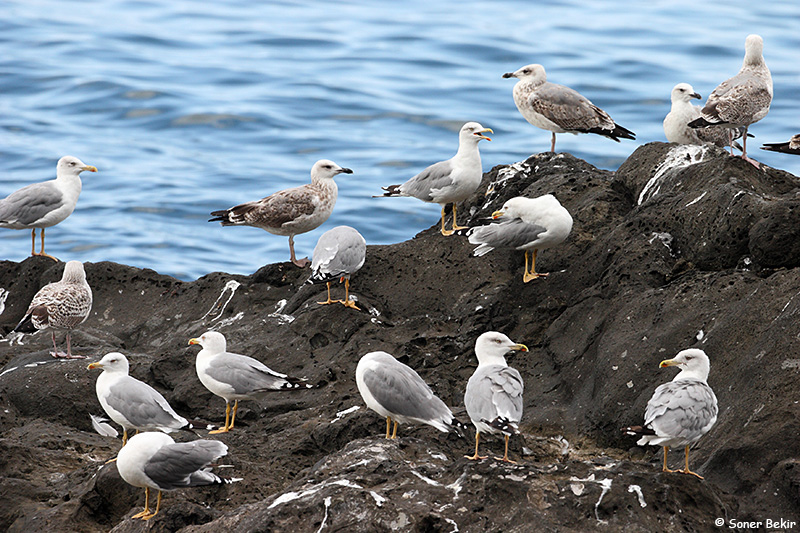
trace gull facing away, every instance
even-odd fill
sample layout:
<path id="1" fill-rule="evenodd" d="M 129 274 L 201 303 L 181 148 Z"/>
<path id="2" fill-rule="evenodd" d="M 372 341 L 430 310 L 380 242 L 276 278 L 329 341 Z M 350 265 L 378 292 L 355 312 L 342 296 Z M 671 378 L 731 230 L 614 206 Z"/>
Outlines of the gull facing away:
<path id="1" fill-rule="evenodd" d="M 523 381 L 518 371 L 508 366 L 504 356 L 511 351 L 528 352 L 526 345 L 515 343 L 502 333 L 490 331 L 479 336 L 475 344 L 475 351 L 478 361 L 478 367 L 470 378 L 467 385 L 464 400 L 467 412 L 476 429 L 475 452 L 473 456 L 464 456 L 472 460 L 484 459 L 488 456 L 478 456 L 480 433 L 503 433 L 505 440 L 505 452 L 503 458 L 495 457 L 505 462 L 515 462 L 508 459 L 508 445 L 510 435 L 519 433 L 518 426 L 521 419 L 523 407 Z"/>
<path id="2" fill-rule="evenodd" d="M 448 432 L 464 425 L 454 419 L 452 412 L 413 369 L 400 362 L 387 352 L 378 351 L 368 353 L 361 358 L 356 369 L 356 385 L 367 407 L 386 418 L 386 439 L 396 439 L 398 424 L 417 423 L 427 424 L 443 432 Z M 390 428 L 393 420 L 394 427 L 390 437 Z"/>
<path id="3" fill-rule="evenodd" d="M 129 362 L 123 354 L 116 352 L 107 353 L 100 361 L 87 365 L 89 370 L 100 368 L 104 371 L 98 376 L 96 383 L 96 394 L 101 405 L 108 416 L 115 422 L 123 427 L 123 450 L 128 440 L 128 429 L 140 431 L 155 430 L 169 432 L 177 430 L 187 425 L 188 421 L 176 413 L 161 394 L 149 385 L 129 375 Z"/>
<path id="4" fill-rule="evenodd" d="M 663 472 L 680 472 L 704 478 L 689 469 L 689 448 L 710 430 L 717 420 L 718 410 L 717 398 L 707 382 L 710 367 L 709 358 L 701 349 L 688 349 L 680 352 L 672 359 L 661 361 L 660 367 L 678 366 L 682 369 L 672 380 L 657 387 L 646 408 L 644 426 L 622 428 L 627 434 L 641 436 L 637 445 L 662 445 L 664 454 Z M 670 470 L 667 466 L 667 458 L 669 446 L 685 446 L 685 466 L 683 470 Z"/>
<path id="5" fill-rule="evenodd" d="M 80 159 L 72 156 L 65 156 L 58 160 L 55 179 L 26 186 L 12 193 L 4 199 L 0 200 L 0 227 L 12 229 L 31 229 L 31 256 L 44 256 L 56 260 L 53 256 L 45 253 L 45 229 L 64 221 L 74 210 L 82 188 L 80 173 L 84 171 L 97 172 L 96 167 L 84 164 Z M 36 228 L 41 228 L 41 241 L 40 252 L 35 252 L 35 236 Z"/>
<path id="6" fill-rule="evenodd" d="M 476 227 L 470 230 L 468 239 L 470 243 L 479 245 L 474 251 L 474 256 L 482 256 L 496 248 L 506 248 L 525 251 L 525 265 L 523 279 L 525 283 L 540 277 L 545 277 L 550 274 L 536 272 L 536 260 L 539 250 L 554 247 L 564 242 L 571 232 L 573 220 L 569 213 L 552 194 L 548 194 L 535 198 L 517 197 L 507 200 L 502 208 L 492 214 L 492 219 L 501 219 L 499 223 Z M 529 254 L 531 258 L 531 267 L 528 271 Z"/>
<path id="7" fill-rule="evenodd" d="M 483 139 L 492 141 L 482 133 L 493 133 L 492 129 L 486 128 L 476 122 L 466 122 L 459 131 L 459 147 L 455 156 L 448 160 L 435 163 L 402 184 L 382 187 L 385 192 L 381 197 L 414 197 L 428 203 L 436 203 L 441 205 L 441 233 L 446 237 L 458 230 L 467 228 L 457 225 L 457 213 L 456 204 L 467 199 L 479 186 L 482 178 L 482 168 L 478 144 Z M 453 217 L 450 231 L 445 229 L 445 207 L 449 203 L 453 203 Z"/>
<path id="8" fill-rule="evenodd" d="M 800 155 L 800 134 L 796 134 L 791 137 L 790 141 L 781 143 L 766 143 L 760 147 L 764 150 L 786 153 L 791 154 Z"/>
<path id="9" fill-rule="evenodd" d="M 523 117 L 532 125 L 552 132 L 551 152 L 555 152 L 556 133 L 592 133 L 605 136 L 617 142 L 620 138 L 635 139 L 635 133 L 615 123 L 609 115 L 575 90 L 565 86 L 548 82 L 544 67 L 539 64 L 530 64 L 510 73 L 503 74 L 503 78 L 516 78 L 520 80 L 514 85 L 513 96 L 516 105 Z"/>
<path id="10" fill-rule="evenodd" d="M 701 145 L 706 143 L 715 145 L 722 148 L 729 146 L 742 150 L 741 146 L 733 140 L 742 137 L 745 128 L 734 129 L 716 126 L 710 126 L 702 128 L 692 128 L 687 124 L 701 116 L 701 108 L 692 104 L 690 100 L 701 99 L 701 95 L 695 91 L 689 83 L 679 83 L 671 90 L 671 109 L 663 121 L 663 129 L 668 142 L 683 144 Z"/>
<path id="11" fill-rule="evenodd" d="M 50 328 L 54 349 L 51 355 L 56 358 L 77 359 L 86 357 L 71 354 L 71 330 L 78 326 L 88 318 L 92 305 L 92 291 L 86 280 L 86 274 L 82 263 L 78 261 L 70 261 L 66 264 L 60 281 L 47 284 L 38 291 L 33 298 L 25 314 L 13 331 L 29 333 L 44 329 Z M 66 330 L 67 353 L 59 352 L 55 340 L 55 330 Z"/>
<path id="12" fill-rule="evenodd" d="M 225 433 L 233 430 L 239 400 L 252 399 L 274 391 L 293 390 L 312 388 L 304 379 L 290 377 L 272 370 L 256 359 L 243 355 L 226 352 L 226 340 L 223 334 L 215 331 L 207 331 L 199 337 L 190 339 L 187 344 L 203 346 L 196 358 L 196 371 L 199 379 L 210 392 L 225 399 L 226 403 L 226 417 L 225 426 L 210 432 L 210 434 Z M 235 401 L 231 411 L 230 401 Z"/>
<path id="13" fill-rule="evenodd" d="M 689 122 L 690 127 L 696 128 L 714 125 L 735 128 L 744 127 L 742 157 L 758 168 L 758 162 L 747 157 L 746 152 L 747 128 L 762 119 L 768 114 L 773 94 L 773 83 L 771 75 L 763 57 L 763 40 L 759 35 L 751 34 L 746 38 L 744 60 L 739 73 L 718 85 L 711 94 L 701 112 L 701 117 Z"/>
<path id="14" fill-rule="evenodd" d="M 272 234 L 289 237 L 290 259 L 296 266 L 305 267 L 309 262 L 307 258 L 298 260 L 295 255 L 293 236 L 314 230 L 326 221 L 333 211 L 338 195 L 338 188 L 333 178 L 340 173 L 353 174 L 352 169 L 344 168 L 329 160 L 318 160 L 311 169 L 311 183 L 293 188 L 282 190 L 260 200 L 244 203 L 225 210 L 214 211 L 209 222 L 219 221 L 222 226 L 243 225 L 261 228 Z"/>
<path id="15" fill-rule="evenodd" d="M 117 468 L 122 479 L 132 486 L 145 488 L 145 499 L 144 510 L 130 517 L 148 520 L 159 514 L 162 495 L 162 491 L 171 491 L 179 488 L 217 484 L 227 484 L 238 480 L 222 478 L 211 472 L 209 465 L 215 460 L 227 454 L 227 446 L 219 441 L 211 440 L 196 440 L 191 442 L 177 443 L 169 436 L 162 433 L 150 432 L 137 435 L 131 438 L 129 443 L 119 453 L 116 463 Z M 150 488 L 158 492 L 155 512 L 149 510 Z"/>
<path id="16" fill-rule="evenodd" d="M 325 282 L 327 286 L 327 300 L 318 304 L 324 305 L 338 302 L 353 309 L 360 310 L 358 306 L 349 299 L 349 278 L 363 266 L 366 256 L 366 242 L 363 236 L 354 228 L 347 226 L 338 226 L 324 233 L 319 239 L 314 249 L 311 267 L 312 273 L 307 282 L 312 284 Z M 330 290 L 332 281 L 338 278 L 345 283 L 345 300 L 332 300 Z"/>

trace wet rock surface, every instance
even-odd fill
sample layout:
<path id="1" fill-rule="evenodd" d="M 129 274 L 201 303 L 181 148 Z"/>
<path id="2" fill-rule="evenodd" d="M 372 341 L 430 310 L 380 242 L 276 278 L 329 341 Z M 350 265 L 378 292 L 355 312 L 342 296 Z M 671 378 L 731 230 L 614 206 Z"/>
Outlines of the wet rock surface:
<path id="1" fill-rule="evenodd" d="M 441 237 L 436 224 L 409 241 L 389 246 L 369 246 L 366 263 L 350 284 L 362 312 L 339 305 L 319 306 L 325 285 L 303 285 L 309 273 L 288 263 L 267 265 L 249 277 L 215 273 L 184 283 L 150 270 L 105 262 L 84 265 L 95 297 L 91 317 L 73 333 L 73 351 L 96 360 L 109 351 L 122 351 L 131 361 L 131 374 L 157 388 L 183 417 L 219 425 L 224 421 L 224 401 L 208 392 L 195 376 L 194 361 L 198 348 L 186 346 L 188 339 L 212 328 L 226 334 L 229 350 L 256 357 L 275 370 L 307 378 L 315 389 L 274 393 L 259 400 L 241 402 L 234 432 L 214 436 L 230 446 L 221 474 L 244 479 L 231 485 L 166 492 L 161 513 L 148 523 L 129 519 L 143 507 L 143 491 L 124 484 L 111 462 L 122 442 L 94 433 L 88 414 L 102 415 L 86 360 L 53 360 L 49 331 L 18 338 L 8 335 L 41 285 L 59 279 L 64 265 L 38 256 L 20 263 L 0 262 L 0 334 L 7 336 L 0 344 L 0 528 L 16 532 L 40 529 L 87 531 L 589 531 L 715 531 L 714 519 L 760 520 L 783 517 L 800 521 L 800 388 L 800 339 L 796 320 L 800 308 L 799 179 L 776 169 L 755 167 L 716 149 L 651 143 L 636 150 L 617 172 L 599 170 L 567 154 L 543 154 L 486 172 L 480 190 L 458 210 L 480 225 L 508 198 L 554 193 L 576 221 L 566 244 L 540 253 L 536 267 L 550 277 L 523 284 L 523 253 L 498 250 L 478 259 L 464 236 Z M 463 421 L 463 390 L 477 363 L 472 348 L 479 333 L 499 329 L 532 351 L 508 358 L 526 380 L 522 435 L 511 439 L 511 455 L 518 464 L 467 460 L 475 441 L 425 427 L 402 426 L 396 441 L 384 440 L 385 421 L 364 407 L 354 381 L 355 364 L 367 351 L 386 350 L 416 370 Z M 645 405 L 657 385 L 672 378 L 675 370 L 657 368 L 660 361 L 687 347 L 702 347 L 712 360 L 709 381 L 720 401 L 719 421 L 691 453 L 691 466 L 706 478 L 661 473 L 661 448 L 640 448 L 618 428 L 641 423 Z M 502 438 L 486 437 L 481 452 L 502 455 Z M 670 467 L 681 467 L 682 450 L 672 450 Z M 177 440 L 198 438 L 188 432 L 178 432 Z"/>

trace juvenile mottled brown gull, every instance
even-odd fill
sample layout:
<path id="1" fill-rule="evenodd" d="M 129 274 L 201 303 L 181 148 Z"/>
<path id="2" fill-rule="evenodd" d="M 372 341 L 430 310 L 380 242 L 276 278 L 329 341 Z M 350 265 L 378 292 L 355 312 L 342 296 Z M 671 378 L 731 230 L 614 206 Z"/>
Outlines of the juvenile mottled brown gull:
<path id="1" fill-rule="evenodd" d="M 226 400 L 226 420 L 223 428 L 209 432 L 213 434 L 228 432 L 233 429 L 239 400 L 254 399 L 264 394 L 275 391 L 305 389 L 313 387 L 302 379 L 291 377 L 274 371 L 256 359 L 243 355 L 226 352 L 226 340 L 223 334 L 215 331 L 207 331 L 199 337 L 190 339 L 189 344 L 203 346 L 196 358 L 196 371 L 199 379 L 210 392 Z M 235 401 L 231 411 L 230 401 Z"/>
<path id="2" fill-rule="evenodd" d="M 672 380 L 657 387 L 646 408 L 644 425 L 624 428 L 625 433 L 642 436 L 637 445 L 663 445 L 664 457 L 663 472 L 678 472 L 667 467 L 667 454 L 670 446 L 685 446 L 685 468 L 679 472 L 703 477 L 689 469 L 689 448 L 711 429 L 717 419 L 718 409 L 717 398 L 707 382 L 710 366 L 708 356 L 701 349 L 689 349 L 679 352 L 675 358 L 662 361 L 659 367 L 678 366 L 682 370 Z"/>
<path id="3" fill-rule="evenodd" d="M 504 356 L 511 351 L 529 351 L 525 345 L 515 343 L 502 333 L 490 331 L 479 336 L 475 345 L 475 351 L 478 361 L 478 367 L 470 378 L 467 385 L 464 400 L 467 412 L 476 429 L 475 448 L 474 456 L 465 456 L 472 460 L 487 458 L 478 454 L 480 433 L 503 433 L 505 438 L 505 452 L 503 457 L 497 459 L 512 463 L 508 458 L 509 435 L 519 433 L 518 424 L 521 419 L 523 407 L 523 381 L 518 371 L 508 366 Z"/>
<path id="4" fill-rule="evenodd" d="M 311 231 L 318 227 L 328 219 L 332 212 L 338 196 L 338 189 L 333 177 L 341 173 L 352 174 L 352 169 L 344 168 L 329 160 L 320 160 L 315 163 L 311 170 L 311 183 L 297 187 L 279 191 L 260 200 L 249 202 L 224 210 L 212 212 L 209 222 L 218 221 L 224 226 L 235 225 L 243 225 L 261 228 L 275 235 L 288 236 L 291 260 L 296 266 L 304 267 L 310 262 L 305 258 L 298 260 L 295 255 L 293 236 Z"/>
<path id="5" fill-rule="evenodd" d="M 470 243 L 479 245 L 474 251 L 474 256 L 482 256 L 496 248 L 507 248 L 525 251 L 525 268 L 523 279 L 524 283 L 548 275 L 547 273 L 537 273 L 535 267 L 538 250 L 554 247 L 565 241 L 571 231 L 573 222 L 572 217 L 553 195 L 548 194 L 536 198 L 516 197 L 508 200 L 501 209 L 492 214 L 492 219 L 502 219 L 499 223 L 476 227 L 470 230 L 468 239 Z M 531 254 L 531 267 L 528 271 L 528 260 Z"/>
<path id="6" fill-rule="evenodd" d="M 99 368 L 103 370 L 96 380 L 96 394 L 101 405 L 108 416 L 123 427 L 123 448 L 128 440 L 128 429 L 144 430 L 175 431 L 187 425 L 188 421 L 176 413 L 163 396 L 149 385 L 129 375 L 129 362 L 123 354 L 116 352 L 107 353 L 99 362 L 89 364 L 87 368 L 91 370 Z"/>
<path id="7" fill-rule="evenodd" d="M 701 117 L 690 122 L 689 126 L 696 128 L 714 125 L 720 125 L 735 128 L 744 127 L 743 139 L 742 158 L 758 167 L 759 163 L 747 157 L 746 152 L 747 129 L 752 124 L 759 121 L 768 114 L 773 94 L 773 84 L 770 72 L 763 58 L 763 39 L 758 35 L 752 34 L 745 39 L 745 56 L 739 73 L 718 85 L 711 94 L 701 112 Z"/>
<path id="8" fill-rule="evenodd" d="M 131 517 L 148 520 L 156 516 L 160 509 L 162 491 L 171 491 L 179 488 L 229 483 L 235 481 L 222 478 L 211 472 L 209 466 L 213 461 L 227 454 L 227 446 L 219 441 L 211 440 L 196 440 L 191 442 L 177 443 L 170 437 L 162 433 L 151 432 L 137 435 L 120 451 L 116 463 L 120 476 L 130 485 L 145 488 L 145 502 L 143 511 Z M 150 488 L 158 491 L 156 508 L 154 512 L 149 510 Z"/>
<path id="9" fill-rule="evenodd" d="M 791 137 L 790 141 L 781 143 L 765 143 L 761 148 L 765 150 L 780 152 L 791 154 L 800 155 L 800 134 L 797 134 Z"/>
<path id="10" fill-rule="evenodd" d="M 448 432 L 461 425 L 454 418 L 452 412 L 413 369 L 398 361 L 391 354 L 381 351 L 367 353 L 361 358 L 356 369 L 356 385 L 367 407 L 386 418 L 386 438 L 396 439 L 397 435 L 398 424 L 419 423 L 430 425 L 443 432 Z M 390 425 L 394 420 L 394 428 L 390 437 Z"/>
<path id="11" fill-rule="evenodd" d="M 97 167 L 86 165 L 74 156 L 64 156 L 57 163 L 56 179 L 29 185 L 19 189 L 0 201 L 0 227 L 12 229 L 31 229 L 31 255 L 41 255 L 55 260 L 56 258 L 44 252 L 45 229 L 63 221 L 73 212 L 82 188 L 82 184 L 79 176 L 82 171 L 97 172 Z M 35 252 L 35 228 L 41 228 L 41 241 L 40 252 Z"/>
<path id="12" fill-rule="evenodd" d="M 451 235 L 457 230 L 467 228 L 457 225 L 457 213 L 456 204 L 468 198 L 479 187 L 482 176 L 482 168 L 478 144 L 481 139 L 492 140 L 482 134 L 493 131 L 476 122 L 469 122 L 463 125 L 459 133 L 459 147 L 455 156 L 451 159 L 433 164 L 401 185 L 392 185 L 381 188 L 386 191 L 381 197 L 413 197 L 429 203 L 438 203 L 441 207 L 441 234 L 447 236 Z M 453 217 L 450 231 L 445 229 L 445 208 L 449 203 L 453 203 Z"/>
<path id="13" fill-rule="evenodd" d="M 734 129 L 717 126 L 710 126 L 703 128 L 692 128 L 687 124 L 701 115 L 701 108 L 692 104 L 691 99 L 700 99 L 701 95 L 694 91 L 693 87 L 687 83 L 679 83 L 671 90 L 671 109 L 663 121 L 663 127 L 667 141 L 671 143 L 700 145 L 708 143 L 723 148 L 729 146 L 742 150 L 741 146 L 733 140 L 742 137 L 743 128 Z"/>
<path id="14" fill-rule="evenodd" d="M 635 139 L 635 133 L 616 124 L 608 114 L 579 93 L 568 87 L 548 82 L 544 67 L 539 64 L 530 64 L 512 73 L 504 73 L 503 78 L 515 78 L 519 79 L 513 90 L 513 97 L 516 105 L 523 117 L 532 125 L 552 132 L 551 152 L 555 151 L 556 133 L 592 133 L 605 136 L 617 142 L 620 138 Z"/>
<path id="15" fill-rule="evenodd" d="M 86 280 L 86 276 L 82 262 L 76 261 L 70 261 L 66 264 L 60 281 L 47 284 L 36 293 L 24 316 L 14 330 L 19 332 L 28 333 L 49 328 L 53 329 L 51 333 L 54 349 L 51 355 L 57 358 L 85 358 L 71 354 L 71 330 L 85 321 L 89 315 L 92 305 L 92 291 Z M 66 330 L 67 353 L 59 352 L 55 340 L 55 330 Z"/>
<path id="16" fill-rule="evenodd" d="M 349 282 L 350 276 L 359 270 L 364 265 L 366 254 L 366 242 L 363 236 L 354 228 L 347 226 L 338 226 L 326 232 L 320 237 L 314 250 L 311 267 L 312 273 L 307 283 L 320 283 L 325 282 L 327 286 L 327 301 L 318 303 L 323 305 L 338 302 L 348 307 L 359 310 L 356 304 L 349 299 Z M 345 283 L 345 300 L 332 300 L 330 291 L 331 281 L 338 278 Z"/>

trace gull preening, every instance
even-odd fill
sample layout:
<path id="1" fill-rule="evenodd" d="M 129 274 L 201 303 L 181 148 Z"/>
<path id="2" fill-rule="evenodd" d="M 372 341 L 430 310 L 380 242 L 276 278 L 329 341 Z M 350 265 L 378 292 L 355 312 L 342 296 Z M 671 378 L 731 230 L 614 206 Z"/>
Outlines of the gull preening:
<path id="1" fill-rule="evenodd" d="M 223 427 L 210 432 L 212 434 L 230 432 L 234 427 L 239 400 L 254 399 L 264 394 L 276 391 L 305 389 L 313 387 L 303 379 L 291 377 L 274 371 L 254 358 L 226 351 L 226 340 L 223 334 L 215 331 L 208 331 L 197 338 L 192 338 L 187 342 L 191 345 L 201 345 L 201 349 L 196 358 L 196 371 L 199 379 L 210 392 L 225 399 L 226 403 L 226 421 Z M 233 410 L 229 403 L 234 400 Z"/>
<path id="2" fill-rule="evenodd" d="M 51 334 L 54 350 L 51 355 L 56 358 L 77 359 L 85 357 L 71 354 L 71 330 L 78 326 L 88 318 L 92 305 L 92 291 L 86 280 L 86 274 L 82 263 L 78 261 L 70 261 L 66 264 L 60 281 L 47 284 L 38 291 L 33 298 L 25 314 L 13 331 L 29 333 L 48 328 L 52 330 Z M 55 330 L 66 330 L 67 353 L 59 352 L 55 340 Z"/>
<path id="3" fill-rule="evenodd" d="M 502 333 L 490 331 L 479 336 L 475 344 L 475 351 L 478 361 L 478 367 L 470 378 L 467 385 L 464 400 L 467 412 L 476 429 L 475 448 L 474 455 L 465 457 L 474 460 L 487 458 L 478 454 L 480 433 L 503 433 L 505 441 L 505 452 L 503 457 L 496 459 L 511 463 L 508 457 L 508 445 L 510 435 L 519 433 L 518 426 L 522 416 L 523 404 L 523 381 L 519 372 L 506 364 L 505 355 L 512 351 L 528 352 L 526 345 L 515 343 Z"/>
<path id="4" fill-rule="evenodd" d="M 800 133 L 792 136 L 788 142 L 776 143 L 765 143 L 761 148 L 765 150 L 786 153 L 791 154 L 800 155 Z"/>
<path id="5" fill-rule="evenodd" d="M 505 248 L 525 251 L 525 266 L 523 279 L 525 283 L 540 277 L 545 277 L 549 274 L 536 272 L 536 260 L 539 250 L 554 247 L 564 242 L 571 232 L 573 220 L 569 213 L 552 194 L 548 194 L 535 198 L 517 197 L 507 200 L 502 208 L 492 214 L 492 219 L 500 219 L 500 222 L 474 228 L 470 230 L 468 239 L 470 243 L 479 245 L 474 251 L 474 256 L 482 256 L 496 248 Z M 531 265 L 528 271 L 529 255 L 531 259 Z"/>
<path id="6" fill-rule="evenodd" d="M 272 234 L 289 237 L 290 259 L 296 266 L 303 267 L 309 263 L 308 258 L 296 259 L 293 236 L 311 231 L 326 221 L 333 211 L 338 195 L 338 188 L 333 178 L 340 173 L 352 174 L 352 169 L 344 168 L 329 160 L 319 160 L 311 168 L 311 183 L 297 187 L 282 190 L 262 199 L 241 204 L 225 210 L 211 212 L 212 217 L 209 222 L 219 221 L 222 226 L 243 225 L 260 228 Z"/>
<path id="7" fill-rule="evenodd" d="M 209 464 L 227 454 L 227 446 L 221 442 L 213 440 L 196 440 L 191 442 L 177 443 L 169 436 L 162 433 L 150 432 L 137 435 L 131 438 L 129 443 L 119 453 L 116 463 L 120 476 L 129 484 L 136 487 L 145 488 L 145 499 L 144 510 L 130 517 L 148 520 L 157 515 L 160 510 L 162 491 L 172 491 L 180 488 L 230 483 L 236 481 L 222 478 L 211 472 Z M 150 489 L 158 491 L 156 507 L 155 511 L 150 511 Z"/>
<path id="8" fill-rule="evenodd" d="M 56 261 L 54 256 L 45 253 L 45 229 L 64 221 L 74 210 L 82 188 L 80 173 L 84 171 L 97 172 L 96 167 L 84 164 L 80 159 L 72 156 L 65 156 L 58 160 L 55 179 L 26 186 L 12 193 L 4 199 L 0 200 L 0 227 L 12 229 L 31 229 L 31 255 L 48 257 Z M 35 234 L 37 228 L 41 228 L 41 244 L 39 253 L 35 251 Z"/>
<path id="9" fill-rule="evenodd" d="M 438 203 L 441 207 L 441 234 L 447 236 L 452 235 L 456 230 L 467 229 L 457 224 L 457 203 L 465 200 L 479 187 L 482 177 L 482 167 L 478 144 L 483 139 L 491 141 L 484 133 L 493 133 L 492 129 L 486 128 L 476 122 L 468 122 L 459 130 L 459 147 L 455 156 L 448 160 L 435 163 L 402 184 L 382 187 L 386 192 L 381 197 L 413 197 L 429 203 Z M 445 229 L 445 205 L 453 203 L 453 217 L 450 231 Z"/>
<path id="10" fill-rule="evenodd" d="M 389 353 L 381 351 L 367 353 L 361 358 L 356 369 L 356 379 L 357 387 L 367 407 L 386 418 L 386 439 L 396 439 L 398 424 L 419 423 L 430 425 L 443 432 L 448 432 L 461 425 L 453 416 L 452 412 L 413 369 L 399 361 Z M 393 421 L 394 427 L 390 436 L 390 428 Z"/>
<path id="11" fill-rule="evenodd" d="M 742 127 L 734 129 L 718 126 L 709 126 L 702 128 L 691 128 L 688 123 L 701 116 L 701 107 L 691 104 L 692 99 L 701 99 L 701 95 L 688 83 L 679 83 L 671 90 L 671 109 L 663 121 L 663 128 L 667 141 L 672 143 L 697 145 L 712 144 L 722 148 L 730 146 L 742 150 L 741 146 L 733 140 L 740 138 L 744 132 Z"/>
<path id="12" fill-rule="evenodd" d="M 108 416 L 115 422 L 123 427 L 123 450 L 128 442 L 128 430 L 133 429 L 140 431 L 155 430 L 167 432 L 175 431 L 187 425 L 188 421 L 176 413 L 163 396 L 149 385 L 129 375 L 129 362 L 123 354 L 116 352 L 107 353 L 100 361 L 88 365 L 88 369 L 103 369 L 96 382 L 96 394 L 101 405 Z"/>
<path id="13" fill-rule="evenodd" d="M 744 127 L 742 146 L 742 158 L 750 162 L 758 168 L 758 162 L 747 157 L 746 152 L 747 130 L 750 125 L 759 121 L 768 114 L 773 94 L 773 83 L 771 75 L 763 57 L 763 40 L 759 35 L 751 34 L 746 38 L 744 60 L 739 73 L 718 85 L 711 94 L 701 112 L 701 117 L 690 122 L 689 126 L 696 128 L 710 126 L 725 126 L 731 128 Z"/>
<path id="14" fill-rule="evenodd" d="M 338 302 L 348 307 L 358 310 L 361 309 L 349 299 L 349 278 L 363 266 L 366 256 L 366 242 L 363 236 L 354 228 L 347 226 L 338 226 L 324 233 L 319 239 L 314 249 L 311 267 L 312 273 L 306 283 L 327 283 L 327 300 L 318 304 L 324 305 Z M 338 279 L 345 282 L 345 300 L 331 300 L 331 281 Z"/>
<path id="15" fill-rule="evenodd" d="M 620 138 L 635 139 L 635 133 L 615 123 L 609 115 L 578 92 L 568 87 L 548 82 L 544 67 L 539 64 L 530 64 L 510 73 L 504 73 L 503 78 L 515 78 L 519 80 L 515 85 L 513 91 L 514 102 L 522 115 L 532 125 L 552 132 L 551 152 L 555 152 L 556 133 L 592 133 L 604 136 L 618 142 Z"/>
<path id="16" fill-rule="evenodd" d="M 623 431 L 631 435 L 639 435 L 638 445 L 663 445 L 663 472 L 680 472 L 704 478 L 689 469 L 689 448 L 710 430 L 717 420 L 718 410 L 717 398 L 707 382 L 710 366 L 709 358 L 702 349 L 688 349 L 680 352 L 672 359 L 661 361 L 660 367 L 678 366 L 682 370 L 672 380 L 657 387 L 646 408 L 644 425 L 624 428 Z M 667 454 L 670 446 L 685 446 L 685 465 L 683 470 L 670 470 L 667 465 Z"/>

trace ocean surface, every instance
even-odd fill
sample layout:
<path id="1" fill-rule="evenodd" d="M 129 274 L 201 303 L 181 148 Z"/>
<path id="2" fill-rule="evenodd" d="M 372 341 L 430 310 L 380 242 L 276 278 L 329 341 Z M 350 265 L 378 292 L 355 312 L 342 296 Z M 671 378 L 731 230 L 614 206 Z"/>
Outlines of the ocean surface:
<path id="1" fill-rule="evenodd" d="M 750 154 L 767 164 L 800 175 L 800 157 L 759 151 L 760 143 L 785 141 L 800 128 L 800 4 L 797 0 L 703 2 L 531 1 L 305 1 L 291 2 L 151 0 L 3 0 L 0 16 L 0 198 L 24 185 L 53 178 L 58 158 L 73 154 L 100 171 L 83 174 L 83 191 L 74 214 L 47 232 L 47 251 L 63 260 L 116 261 L 191 280 L 213 271 L 250 274 L 264 264 L 288 260 L 288 239 L 255 228 L 225 227 L 207 222 L 209 212 L 268 195 L 276 190 L 307 183 L 312 163 L 325 157 L 355 171 L 338 179 L 340 195 L 333 215 L 321 228 L 295 238 L 298 256 L 309 255 L 324 230 L 343 224 L 355 226 L 370 244 L 401 242 L 438 222 L 439 207 L 410 199 L 375 199 L 382 185 L 402 182 L 433 162 L 451 157 L 457 149 L 457 131 L 464 122 L 474 120 L 494 130 L 493 141 L 480 143 L 484 171 L 549 149 L 550 133 L 530 126 L 519 114 L 511 97 L 514 80 L 502 79 L 502 74 L 533 62 L 545 65 L 550 81 L 574 87 L 637 135 L 637 141 L 614 142 L 596 135 L 559 135 L 556 148 L 613 171 L 641 143 L 664 140 L 662 121 L 670 107 L 669 92 L 677 82 L 689 82 L 705 98 L 718 83 L 736 73 L 741 66 L 746 35 L 757 32 L 765 39 L 764 54 L 774 80 L 775 95 L 769 115 L 751 128 Z M 30 232 L 0 229 L 0 258 L 20 261 L 30 254 Z"/>

